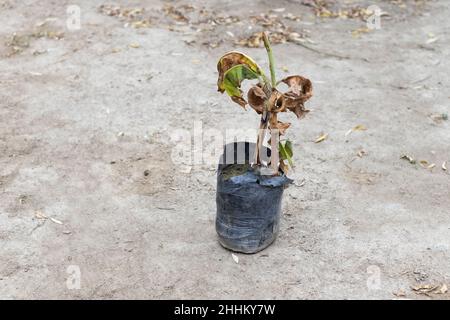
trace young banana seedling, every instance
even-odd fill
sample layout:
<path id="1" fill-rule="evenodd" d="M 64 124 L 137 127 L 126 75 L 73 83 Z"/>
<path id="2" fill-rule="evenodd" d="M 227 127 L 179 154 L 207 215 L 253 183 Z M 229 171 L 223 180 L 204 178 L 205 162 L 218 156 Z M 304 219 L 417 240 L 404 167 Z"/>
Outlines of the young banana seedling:
<path id="1" fill-rule="evenodd" d="M 274 175 L 279 174 L 279 168 L 286 174 L 288 167 L 283 161 L 287 160 L 291 168 L 293 167 L 292 158 L 292 143 L 288 140 L 280 141 L 280 136 L 284 135 L 290 124 L 278 121 L 277 113 L 291 111 L 301 120 L 309 110 L 305 109 L 304 104 L 312 95 L 312 84 L 310 80 L 298 75 L 288 76 L 277 83 L 275 72 L 274 58 L 267 34 L 263 32 L 263 40 L 269 58 L 270 80 L 253 59 L 242 53 L 235 51 L 229 52 L 220 58 L 217 66 L 219 74 L 218 83 L 218 92 L 226 92 L 233 101 L 245 108 L 248 103 L 261 117 L 256 146 L 254 165 L 260 166 L 262 165 L 260 156 L 267 129 L 270 133 L 270 137 L 271 155 L 270 165 Z M 243 97 L 241 86 L 242 80 L 258 80 L 257 84 L 252 86 L 247 93 L 247 102 Z M 277 88 L 280 83 L 284 83 L 289 87 L 285 93 L 281 93 Z"/>

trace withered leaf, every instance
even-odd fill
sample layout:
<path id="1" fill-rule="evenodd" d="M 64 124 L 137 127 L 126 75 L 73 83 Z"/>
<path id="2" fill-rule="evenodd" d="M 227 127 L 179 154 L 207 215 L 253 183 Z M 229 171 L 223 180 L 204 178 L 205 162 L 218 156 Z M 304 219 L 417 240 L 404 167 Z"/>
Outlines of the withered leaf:
<path id="1" fill-rule="evenodd" d="M 310 80 L 301 76 L 297 75 L 293 75 L 295 76 L 290 76 L 283 79 L 282 80 L 283 83 L 287 84 L 289 88 L 288 92 L 291 92 L 303 100 L 303 102 L 307 101 L 312 95 L 313 91 L 312 90 L 312 84 Z"/>
<path id="2" fill-rule="evenodd" d="M 247 79 L 249 80 L 258 78 L 258 75 L 250 69 L 245 65 L 236 65 L 231 68 L 225 72 L 223 80 L 221 84 L 221 88 L 223 88 L 231 98 L 235 102 L 242 106 L 244 110 L 247 103 L 243 97 L 242 98 L 241 84 L 243 80 Z"/>
<path id="3" fill-rule="evenodd" d="M 220 58 L 217 67 L 219 74 L 217 85 L 218 85 L 218 91 L 222 93 L 226 91 L 233 101 L 244 107 L 247 103 L 242 96 L 242 92 L 240 88 L 242 81 L 246 79 L 250 80 L 253 79 L 258 79 L 264 75 L 261 69 L 251 58 L 239 52 L 234 51 L 226 54 Z"/>
<path id="4" fill-rule="evenodd" d="M 402 159 L 409 161 L 411 164 L 415 164 L 416 162 L 416 160 L 412 157 L 408 155 L 403 155 L 399 158 Z"/>
<path id="5" fill-rule="evenodd" d="M 249 105 L 259 114 L 262 114 L 264 110 L 264 106 L 265 102 L 267 99 L 266 95 L 260 85 L 256 85 L 256 86 L 251 87 L 247 95 Z"/>
<path id="6" fill-rule="evenodd" d="M 282 101 L 284 108 L 294 112 L 299 119 L 303 118 L 309 110 L 305 110 L 304 103 L 311 97 L 313 93 L 312 88 L 312 84 L 310 80 L 301 76 L 295 75 L 283 79 L 282 82 L 287 84 L 289 88 L 287 92 L 283 94 Z"/>
<path id="7" fill-rule="evenodd" d="M 278 121 L 277 128 L 282 136 L 283 135 L 284 135 L 287 129 L 290 127 L 291 123 L 284 123 L 280 121 Z"/>
<path id="8" fill-rule="evenodd" d="M 242 53 L 236 51 L 232 51 L 222 56 L 219 60 L 217 67 L 219 73 L 218 82 L 218 91 L 222 93 L 226 90 L 223 87 L 223 83 L 225 74 L 228 70 L 237 65 L 244 65 L 246 66 L 255 73 L 261 76 L 263 73 L 261 69 L 253 59 L 246 55 Z"/>

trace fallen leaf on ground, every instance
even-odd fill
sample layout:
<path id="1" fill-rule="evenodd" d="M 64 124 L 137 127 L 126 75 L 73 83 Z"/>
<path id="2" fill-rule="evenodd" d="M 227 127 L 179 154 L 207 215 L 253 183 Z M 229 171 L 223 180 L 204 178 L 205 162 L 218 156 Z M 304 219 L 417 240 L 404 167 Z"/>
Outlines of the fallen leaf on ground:
<path id="1" fill-rule="evenodd" d="M 316 139 L 315 142 L 315 143 L 319 143 L 327 139 L 328 138 L 328 134 L 326 133 L 324 134 L 323 134 Z"/>
<path id="2" fill-rule="evenodd" d="M 365 155 L 366 155 L 366 151 L 363 149 L 362 149 L 357 152 L 357 156 L 361 158 Z"/>
<path id="3" fill-rule="evenodd" d="M 35 213 L 35 217 L 38 219 L 47 219 L 48 217 L 40 211 L 36 211 Z"/>
<path id="4" fill-rule="evenodd" d="M 360 34 L 367 33 L 368 33 L 372 30 L 368 28 L 359 28 L 357 29 L 352 31 L 352 35 L 354 38 L 358 38 L 362 35 Z"/>
<path id="5" fill-rule="evenodd" d="M 427 168 L 429 166 L 429 162 L 426 160 L 420 160 L 419 163 L 423 168 Z"/>
<path id="6" fill-rule="evenodd" d="M 442 170 L 447 171 L 446 162 L 445 160 L 442 164 Z"/>
<path id="7" fill-rule="evenodd" d="M 436 293 L 440 294 L 444 294 L 448 292 L 448 288 L 446 284 L 443 284 L 440 288 Z"/>
<path id="8" fill-rule="evenodd" d="M 56 219 L 51 217 L 50 220 L 55 223 L 58 224 L 62 225 L 63 223 L 60 221 Z"/>
<path id="9" fill-rule="evenodd" d="M 238 264 L 239 262 L 239 257 L 236 255 L 232 253 L 233 254 L 231 254 L 234 261 L 234 262 Z"/>
<path id="10" fill-rule="evenodd" d="M 399 158 L 404 159 L 408 161 L 412 164 L 415 164 L 416 162 L 416 160 L 410 156 L 406 155 L 403 155 Z"/>
<path id="11" fill-rule="evenodd" d="M 131 48 L 138 48 L 141 46 L 137 43 L 130 43 L 129 46 Z"/>
<path id="12" fill-rule="evenodd" d="M 393 296 L 394 295 L 398 297 L 404 297 L 406 296 L 406 292 L 402 289 L 398 290 L 397 292 L 393 292 Z"/>
<path id="13" fill-rule="evenodd" d="M 427 294 L 431 293 L 435 290 L 439 288 L 439 286 L 438 285 L 424 284 L 425 285 L 420 285 L 412 287 L 410 288 L 414 291 L 419 294 Z"/>
<path id="14" fill-rule="evenodd" d="M 427 284 L 423 285 L 419 285 L 410 288 L 418 294 L 423 294 L 428 295 L 433 293 L 436 294 L 444 294 L 448 292 L 448 288 L 446 284 L 438 285 Z"/>
<path id="15" fill-rule="evenodd" d="M 442 113 L 438 114 L 432 114 L 431 113 L 430 118 L 437 123 L 441 123 L 440 122 L 448 120 L 448 114 L 446 113 Z"/>
<path id="16" fill-rule="evenodd" d="M 346 132 L 345 136 L 347 136 L 353 132 L 356 131 L 364 131 L 368 129 L 363 125 L 356 125 L 356 126 Z"/>

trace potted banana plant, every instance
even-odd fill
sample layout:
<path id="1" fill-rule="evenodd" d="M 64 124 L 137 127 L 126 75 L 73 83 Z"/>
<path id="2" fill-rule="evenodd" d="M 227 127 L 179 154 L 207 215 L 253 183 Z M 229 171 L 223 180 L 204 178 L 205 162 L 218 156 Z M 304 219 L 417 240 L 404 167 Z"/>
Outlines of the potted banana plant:
<path id="1" fill-rule="evenodd" d="M 312 95 L 312 84 L 310 80 L 298 75 L 289 76 L 279 81 L 276 79 L 274 58 L 267 33 L 263 33 L 262 37 L 269 58 L 270 77 L 268 77 L 253 59 L 242 53 L 235 51 L 227 53 L 220 58 L 217 66 L 218 72 L 218 91 L 229 95 L 232 101 L 244 108 L 248 105 L 261 116 L 256 144 L 242 142 L 226 145 L 218 169 L 216 201 L 217 206 L 216 229 L 221 245 L 231 250 L 246 253 L 255 253 L 269 246 L 275 239 L 278 234 L 283 190 L 292 180 L 287 177 L 287 171 L 293 168 L 292 155 L 292 142 L 283 138 L 291 123 L 278 121 L 278 113 L 291 111 L 301 120 L 309 111 L 303 106 Z M 248 92 L 246 101 L 240 86 L 245 79 L 255 81 Z M 277 87 L 284 83 L 288 88 L 286 92 L 280 92 Z"/>

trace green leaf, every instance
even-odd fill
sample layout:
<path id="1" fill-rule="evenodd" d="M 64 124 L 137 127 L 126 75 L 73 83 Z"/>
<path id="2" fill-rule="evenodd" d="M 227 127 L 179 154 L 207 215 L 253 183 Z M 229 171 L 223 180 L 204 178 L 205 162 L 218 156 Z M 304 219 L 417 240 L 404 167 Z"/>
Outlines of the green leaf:
<path id="1" fill-rule="evenodd" d="M 285 140 L 287 141 L 281 141 L 279 144 L 279 148 L 280 158 L 283 160 L 288 160 L 290 166 L 293 167 L 292 156 L 293 156 L 292 145 L 291 141 L 289 140 Z"/>
<path id="2" fill-rule="evenodd" d="M 242 97 L 242 92 L 240 89 L 242 81 L 246 79 L 248 80 L 257 79 L 259 78 L 259 74 L 255 72 L 245 65 L 241 64 L 232 67 L 225 72 L 222 83 L 219 84 L 219 88 L 227 93 L 230 97 L 235 98 L 234 101 L 238 103 L 244 107 L 246 105 L 246 101 Z"/>

